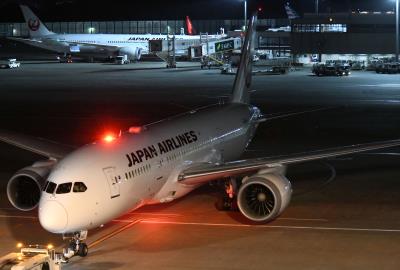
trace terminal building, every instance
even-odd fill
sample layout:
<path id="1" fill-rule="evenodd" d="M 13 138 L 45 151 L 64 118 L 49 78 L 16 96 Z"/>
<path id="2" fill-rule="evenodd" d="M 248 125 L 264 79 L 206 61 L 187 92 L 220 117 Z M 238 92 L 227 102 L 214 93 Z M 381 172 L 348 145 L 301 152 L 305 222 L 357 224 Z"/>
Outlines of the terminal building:
<path id="1" fill-rule="evenodd" d="M 91 34 L 89 33 L 118 34 L 166 34 L 169 26 L 170 33 L 181 34 L 181 29 L 186 27 L 184 20 L 153 20 L 151 21 L 97 21 L 75 22 L 44 22 L 49 30 L 58 33 L 84 33 Z M 223 28 L 227 32 L 242 29 L 244 23 L 242 19 L 236 19 L 234 20 L 193 20 L 192 23 L 195 30 L 199 33 L 205 33 L 214 34 L 218 32 Z M 11 22 L 9 23 L 0 23 L 0 36 L 28 36 L 28 30 L 26 24 L 23 22 Z M 288 19 L 259 19 L 259 24 L 264 30 L 285 25 L 288 25 L 289 21 Z"/>
<path id="2" fill-rule="evenodd" d="M 396 45 L 395 32 L 395 16 L 393 12 L 385 13 L 381 13 L 377 12 L 373 13 L 362 12 L 356 13 L 322 14 L 318 15 L 312 14 L 307 14 L 302 18 L 292 20 L 291 25 L 291 49 L 294 59 L 300 62 L 308 62 L 316 59 L 320 61 L 333 60 L 339 59 L 348 60 L 369 61 L 375 58 L 394 57 Z"/>
<path id="3" fill-rule="evenodd" d="M 354 12 L 352 13 L 317 14 L 305 14 L 302 18 L 292 19 L 259 19 L 257 29 L 257 41 L 256 46 L 267 58 L 290 57 L 296 62 L 305 63 L 339 59 L 348 60 L 369 61 L 376 58 L 393 57 L 395 52 L 395 16 L 393 12 L 385 13 L 378 13 Z M 46 26 L 53 32 L 62 33 L 89 33 L 130 34 L 144 34 L 148 33 L 157 34 L 166 34 L 169 28 L 171 33 L 180 34 L 185 28 L 185 20 L 154 20 L 152 21 L 96 21 L 74 22 L 45 22 Z M 193 20 L 192 24 L 198 33 L 206 33 L 215 34 L 223 28 L 225 32 L 233 35 L 241 33 L 236 31 L 242 29 L 243 19 L 236 20 Z M 11 22 L 9 23 L 0 23 L 0 36 L 28 36 L 28 31 L 24 22 Z"/>

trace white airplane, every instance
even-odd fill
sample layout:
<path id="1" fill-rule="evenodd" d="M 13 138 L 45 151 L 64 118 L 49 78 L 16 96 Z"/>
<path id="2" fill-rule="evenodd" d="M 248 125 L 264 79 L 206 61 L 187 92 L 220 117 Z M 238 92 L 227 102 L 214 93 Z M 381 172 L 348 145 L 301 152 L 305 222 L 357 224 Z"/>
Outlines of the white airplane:
<path id="1" fill-rule="evenodd" d="M 254 222 L 263 223 L 273 220 L 283 212 L 289 204 L 292 192 L 291 184 L 285 175 L 286 165 L 396 146 L 400 145 L 400 140 L 387 141 L 375 143 L 349 146 L 277 157 L 265 157 L 243 160 L 239 159 L 252 139 L 260 122 L 266 120 L 258 108 L 249 104 L 249 93 L 251 82 L 252 58 L 254 46 L 256 16 L 252 15 L 242 50 L 239 68 L 234 81 L 232 97 L 229 102 L 199 109 L 154 123 L 133 128 L 117 137 L 108 136 L 101 140 L 73 150 L 45 140 L 3 131 L 0 132 L 0 140 L 47 157 L 47 160 L 38 162 L 17 172 L 10 180 L 7 186 L 7 195 L 12 205 L 21 210 L 30 210 L 39 206 L 39 222 L 49 232 L 65 235 L 74 234 L 77 242 L 75 253 L 83 257 L 89 250 L 84 242 L 88 230 L 99 227 L 128 212 L 145 205 L 170 202 L 185 195 L 201 185 L 215 180 L 224 179 L 238 185 L 234 190 L 239 210 L 245 217 Z"/>
<path id="2" fill-rule="evenodd" d="M 300 17 L 296 11 L 292 8 L 290 6 L 289 2 L 287 2 L 284 7 L 289 20 L 291 21 L 292 20 Z M 276 28 L 270 28 L 266 31 L 277 32 L 291 32 L 291 27 L 290 25 L 288 26 L 284 26 Z"/>
<path id="3" fill-rule="evenodd" d="M 27 24 L 30 36 L 30 39 L 18 38 L 8 38 L 10 39 L 22 42 L 34 46 L 46 49 L 67 55 L 70 54 L 95 55 L 99 55 L 111 57 L 127 55 L 128 59 L 134 61 L 139 60 L 142 54 L 148 54 L 149 50 L 149 40 L 167 40 L 167 35 L 159 34 L 160 35 L 148 34 L 60 34 L 49 31 L 39 18 L 34 14 L 30 8 L 24 5 L 20 5 L 25 20 Z M 200 43 L 200 36 L 180 34 L 181 35 L 175 35 L 175 39 L 179 41 L 186 41 L 187 45 L 195 45 Z M 209 39 L 217 39 L 227 36 L 222 34 L 220 35 L 209 35 Z M 170 40 L 173 36 L 169 35 Z"/>

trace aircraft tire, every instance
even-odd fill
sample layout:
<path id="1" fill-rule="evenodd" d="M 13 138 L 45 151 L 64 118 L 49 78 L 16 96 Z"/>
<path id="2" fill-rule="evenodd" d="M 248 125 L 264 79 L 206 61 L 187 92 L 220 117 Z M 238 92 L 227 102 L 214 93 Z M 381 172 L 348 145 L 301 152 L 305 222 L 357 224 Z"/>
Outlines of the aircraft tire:
<path id="1" fill-rule="evenodd" d="M 84 257 L 87 256 L 88 252 L 88 247 L 86 243 L 80 243 L 79 246 L 78 254 L 80 257 Z"/>

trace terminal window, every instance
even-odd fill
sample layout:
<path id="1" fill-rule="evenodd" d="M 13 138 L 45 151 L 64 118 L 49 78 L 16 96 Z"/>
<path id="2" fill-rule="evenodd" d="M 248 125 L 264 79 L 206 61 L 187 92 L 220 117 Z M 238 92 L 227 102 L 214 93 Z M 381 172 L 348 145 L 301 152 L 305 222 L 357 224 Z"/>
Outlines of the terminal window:
<path id="1" fill-rule="evenodd" d="M 342 33 L 347 32 L 347 24 L 295 24 L 293 27 L 293 32 L 344 32 Z"/>

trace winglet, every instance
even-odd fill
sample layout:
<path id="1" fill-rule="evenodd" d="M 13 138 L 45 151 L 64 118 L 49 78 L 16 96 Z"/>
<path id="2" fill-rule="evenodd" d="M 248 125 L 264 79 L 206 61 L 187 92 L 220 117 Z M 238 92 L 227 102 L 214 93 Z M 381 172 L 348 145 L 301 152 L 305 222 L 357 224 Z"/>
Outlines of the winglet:
<path id="1" fill-rule="evenodd" d="M 29 31 L 30 37 L 34 38 L 36 37 L 40 37 L 52 34 L 54 34 L 53 32 L 49 31 L 46 27 L 40 20 L 32 11 L 29 7 L 24 5 L 20 5 L 20 7 L 27 25 Z"/>
<path id="2" fill-rule="evenodd" d="M 235 79 L 233 87 L 231 102 L 234 103 L 244 103 L 248 104 L 250 100 L 249 96 L 249 92 L 251 84 L 252 72 L 252 65 L 254 49 L 255 33 L 256 33 L 255 28 L 257 20 L 257 15 L 258 14 L 254 13 L 249 21 L 245 38 L 243 45 L 240 59 L 239 66 Z"/>

